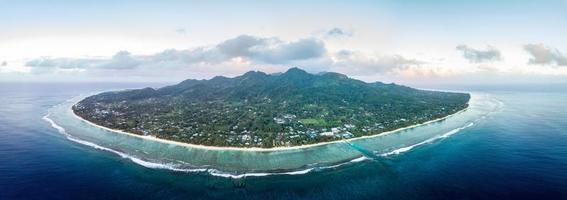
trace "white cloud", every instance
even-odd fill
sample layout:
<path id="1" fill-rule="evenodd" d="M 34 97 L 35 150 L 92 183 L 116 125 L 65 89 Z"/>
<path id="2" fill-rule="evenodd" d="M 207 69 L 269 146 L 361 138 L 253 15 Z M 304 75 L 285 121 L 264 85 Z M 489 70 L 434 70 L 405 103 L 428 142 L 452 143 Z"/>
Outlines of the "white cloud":
<path id="1" fill-rule="evenodd" d="M 380 73 L 390 71 L 395 68 L 402 68 L 408 65 L 420 64 L 420 62 L 412 59 L 407 59 L 398 55 L 369 56 L 359 52 L 345 50 L 333 53 L 326 48 L 324 42 L 315 38 L 300 39 L 295 41 L 283 41 L 278 38 L 265 38 L 246 35 L 242 35 L 211 46 L 204 46 L 183 50 L 169 49 L 152 55 L 133 55 L 125 51 L 118 52 L 112 58 L 56 58 L 46 57 L 29 60 L 24 64 L 37 73 L 46 73 L 55 71 L 78 69 L 89 71 L 114 70 L 148 70 L 184 70 L 222 67 L 229 68 L 234 65 L 241 67 L 246 66 L 250 69 L 256 69 L 266 65 L 269 69 L 281 68 L 287 68 L 291 66 L 300 66 L 311 72 L 337 70 L 355 73 Z"/>
<path id="2" fill-rule="evenodd" d="M 348 31 L 344 29 L 336 27 L 331 29 L 326 32 L 326 36 L 331 37 L 352 37 L 353 35 L 352 31 Z"/>
<path id="3" fill-rule="evenodd" d="M 464 58 L 468 60 L 469 62 L 474 63 L 478 63 L 492 61 L 497 61 L 501 60 L 501 54 L 499 50 L 491 46 L 486 46 L 488 47 L 484 50 L 480 50 L 472 48 L 466 45 L 457 45 L 456 49 L 462 52 Z"/>
<path id="4" fill-rule="evenodd" d="M 403 69 L 413 66 L 424 64 L 424 62 L 413 59 L 409 59 L 399 55 L 369 55 L 359 52 L 353 51 L 343 50 L 334 54 L 332 58 L 333 62 L 331 68 L 333 70 L 339 71 L 345 73 L 355 75 L 373 74 L 382 73 L 386 73 Z"/>
<path id="5" fill-rule="evenodd" d="M 85 57 L 81 58 L 63 57 L 44 57 L 28 60 L 22 66 L 30 72 L 37 74 L 81 74 L 99 78 L 106 77 L 137 77 L 141 79 L 162 79 L 174 77 L 178 80 L 184 78 L 206 78 L 216 75 L 237 75 L 250 70 L 261 70 L 269 73 L 283 71 L 290 67 L 300 67 L 310 72 L 333 71 L 357 77 L 380 77 L 387 80 L 398 81 L 413 79 L 444 79 L 484 73 L 533 74 L 567 74 L 565 70 L 546 69 L 554 66 L 539 67 L 536 71 L 524 63 L 526 58 L 518 58 L 516 54 L 504 54 L 511 58 L 506 62 L 491 62 L 501 59 L 501 52 L 495 48 L 489 46 L 483 50 L 474 49 L 465 45 L 459 45 L 457 48 L 469 62 L 463 61 L 456 52 L 449 47 L 447 51 L 453 55 L 442 59 L 425 54 L 379 54 L 375 52 L 346 49 L 341 50 L 331 49 L 325 44 L 329 41 L 313 37 L 289 41 L 274 37 L 259 37 L 247 35 L 242 35 L 211 45 L 185 49 L 167 49 L 161 52 L 152 54 L 132 54 L 126 51 L 121 51 L 110 57 Z M 564 56 L 559 51 L 546 48 L 532 48 L 534 57 L 530 63 L 553 63 L 559 65 L 563 64 Z M 520 54 L 525 55 L 520 48 L 514 47 Z M 509 63 L 518 59 L 520 63 Z M 22 73 L 26 70 L 17 70 Z M 506 53 L 512 49 L 506 49 Z M 3 72 L 9 71 L 4 68 Z"/>
<path id="6" fill-rule="evenodd" d="M 41 73 L 50 72 L 56 70 L 72 71 L 75 70 L 102 69 L 110 69 L 117 70 L 132 69 L 137 67 L 142 64 L 143 60 L 139 57 L 132 56 L 129 52 L 125 51 L 120 51 L 112 57 L 108 59 L 96 58 L 54 58 L 46 57 L 34 59 L 26 62 L 25 65 L 32 68 L 32 72 Z"/>
<path id="7" fill-rule="evenodd" d="M 528 52 L 532 56 L 527 63 L 534 65 L 548 65 L 567 66 L 567 56 L 558 50 L 544 45 L 540 43 L 541 44 L 530 44 L 524 45 L 524 50 Z"/>
<path id="8" fill-rule="evenodd" d="M 262 38 L 246 35 L 241 35 L 241 36 L 222 42 L 216 46 L 216 50 L 224 54 L 228 60 L 237 57 L 241 57 L 269 64 L 283 64 L 298 60 L 302 60 L 319 58 L 325 54 L 326 50 L 324 43 L 318 39 L 312 38 L 297 40 L 298 41 L 286 42 L 276 38 Z"/>

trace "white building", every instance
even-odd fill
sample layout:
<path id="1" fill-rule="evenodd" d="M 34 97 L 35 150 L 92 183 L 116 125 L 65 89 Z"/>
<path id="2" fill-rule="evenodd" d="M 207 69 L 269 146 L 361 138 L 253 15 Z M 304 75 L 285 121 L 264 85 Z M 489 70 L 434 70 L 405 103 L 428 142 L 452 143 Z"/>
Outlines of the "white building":
<path id="1" fill-rule="evenodd" d="M 319 134 L 322 136 L 334 136 L 334 133 L 332 132 L 323 132 Z"/>

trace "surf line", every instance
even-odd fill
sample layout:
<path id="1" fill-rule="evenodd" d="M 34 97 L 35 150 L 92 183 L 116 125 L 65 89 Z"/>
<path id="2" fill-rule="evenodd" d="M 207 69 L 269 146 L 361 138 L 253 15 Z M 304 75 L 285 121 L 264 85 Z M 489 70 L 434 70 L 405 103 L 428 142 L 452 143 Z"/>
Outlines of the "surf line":
<path id="1" fill-rule="evenodd" d="M 418 143 L 408 146 L 403 147 L 393 150 L 392 151 L 380 154 L 380 155 L 384 157 L 393 155 L 397 155 L 411 150 L 416 147 L 427 144 L 432 143 L 437 140 L 443 139 L 455 134 L 462 130 L 470 127 L 474 125 L 474 122 L 471 122 L 466 125 L 449 131 L 443 134 L 435 136 Z"/>
<path id="2" fill-rule="evenodd" d="M 50 118 L 50 111 L 47 112 L 49 113 L 42 117 L 43 120 L 48 122 L 51 126 L 51 127 L 55 129 L 67 139 L 73 142 L 83 145 L 91 147 L 95 149 L 101 150 L 113 153 L 121 157 L 121 158 L 128 159 L 134 163 L 147 168 L 156 169 L 161 169 L 179 172 L 194 173 L 198 173 L 205 172 L 213 176 L 228 178 L 237 179 L 248 177 L 262 176 L 275 175 L 299 175 L 309 173 L 316 168 L 310 168 L 293 171 L 283 172 L 253 172 L 238 174 L 233 174 L 219 170 L 211 168 L 180 168 L 172 163 L 163 163 L 148 161 L 142 159 L 126 153 L 99 145 L 94 143 L 76 138 L 68 133 L 66 130 Z"/>

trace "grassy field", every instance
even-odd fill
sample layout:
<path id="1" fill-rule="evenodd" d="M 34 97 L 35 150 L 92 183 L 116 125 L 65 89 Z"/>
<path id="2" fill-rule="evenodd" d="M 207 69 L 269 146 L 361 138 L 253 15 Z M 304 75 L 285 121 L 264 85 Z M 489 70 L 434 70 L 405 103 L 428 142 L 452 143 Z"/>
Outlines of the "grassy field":
<path id="1" fill-rule="evenodd" d="M 324 126 L 328 123 L 323 119 L 317 118 L 308 118 L 304 119 L 300 119 L 299 121 L 304 124 L 307 125 L 311 125 Z"/>

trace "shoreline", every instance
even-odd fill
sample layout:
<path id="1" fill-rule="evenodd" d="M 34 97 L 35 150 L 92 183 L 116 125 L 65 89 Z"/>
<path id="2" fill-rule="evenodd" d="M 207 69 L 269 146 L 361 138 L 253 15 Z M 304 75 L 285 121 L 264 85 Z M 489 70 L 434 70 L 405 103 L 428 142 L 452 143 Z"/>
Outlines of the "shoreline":
<path id="1" fill-rule="evenodd" d="M 218 150 L 241 151 L 264 152 L 282 151 L 303 149 L 332 144 L 343 142 L 349 142 L 357 140 L 371 138 L 375 137 L 382 136 L 414 128 L 436 122 L 441 121 L 457 114 L 464 112 L 469 108 L 472 97 L 471 93 L 471 97 L 467 103 L 467 107 L 456 112 L 452 114 L 439 118 L 428 121 L 422 123 L 400 128 L 394 130 L 382 132 L 377 134 L 364 136 L 353 138 L 310 144 L 296 146 L 282 147 L 263 148 L 259 147 L 245 147 L 211 146 L 193 144 L 158 138 L 153 136 L 144 136 L 135 134 L 120 130 L 110 128 L 99 125 L 89 121 L 85 119 L 80 116 L 76 115 L 72 108 L 76 103 L 75 101 L 69 108 L 69 110 L 74 117 L 88 124 L 93 126 L 107 131 L 126 135 L 148 140 L 167 144 L 171 144 L 185 147 L 202 149 L 209 150 Z M 77 101 L 78 102 L 84 99 L 83 97 L 81 100 Z"/>

